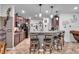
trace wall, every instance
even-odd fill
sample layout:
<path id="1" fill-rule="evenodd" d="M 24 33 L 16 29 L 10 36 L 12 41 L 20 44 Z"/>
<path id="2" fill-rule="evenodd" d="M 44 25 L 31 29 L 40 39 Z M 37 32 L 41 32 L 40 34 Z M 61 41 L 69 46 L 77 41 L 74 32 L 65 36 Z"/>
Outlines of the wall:
<path id="1" fill-rule="evenodd" d="M 0 17 L 1 15 L 1 4 L 0 6 Z"/>
<path id="2" fill-rule="evenodd" d="M 44 31 L 48 31 L 51 30 L 51 19 L 47 18 L 44 18 L 43 21 L 43 29 Z"/>
<path id="3" fill-rule="evenodd" d="M 1 28 L 1 16 L 0 18 L 0 30 Z"/>
<path id="4" fill-rule="evenodd" d="M 1 28 L 1 16 L 0 18 L 0 30 Z M 0 17 L 1 15 L 1 4 L 0 6 Z"/>
<path id="5" fill-rule="evenodd" d="M 42 20 L 30 20 L 30 30 L 31 32 L 35 31 L 39 31 L 43 28 L 41 26 L 40 28 L 39 22 L 42 22 Z M 37 26 L 37 30 L 36 28 Z"/>
<path id="6" fill-rule="evenodd" d="M 43 32 L 44 31 L 48 31 L 51 30 L 51 20 L 48 18 L 44 18 L 43 20 L 41 19 L 37 20 L 39 19 L 30 20 L 30 25 L 31 23 L 30 28 L 31 33 L 33 31 L 40 31 L 41 31 L 41 28 Z M 38 30 L 33 26 L 36 25 L 37 23 L 38 29 Z M 42 26 L 39 25 L 39 22 L 42 22 Z M 45 22 L 46 20 L 46 24 Z M 45 25 L 46 25 L 46 26 L 45 27 Z M 44 28 L 42 28 L 42 27 L 43 27 Z M 36 30 L 34 30 L 34 29 L 35 29 Z"/>
<path id="7" fill-rule="evenodd" d="M 59 22 L 61 22 L 59 23 L 59 28 L 60 28 L 60 30 L 65 30 L 65 38 L 64 39 L 65 39 L 65 42 L 76 42 L 72 34 L 70 34 L 70 30 L 79 30 L 79 14 L 60 14 L 60 21 Z M 76 15 L 77 16 L 77 19 L 76 20 L 75 19 L 73 19 L 73 15 Z M 65 24 L 65 23 L 67 23 L 66 28 L 64 28 L 63 23 Z M 72 21 L 71 21 L 72 20 Z M 63 21 L 64 21 L 64 22 Z M 68 21 L 68 22 L 67 22 Z"/>

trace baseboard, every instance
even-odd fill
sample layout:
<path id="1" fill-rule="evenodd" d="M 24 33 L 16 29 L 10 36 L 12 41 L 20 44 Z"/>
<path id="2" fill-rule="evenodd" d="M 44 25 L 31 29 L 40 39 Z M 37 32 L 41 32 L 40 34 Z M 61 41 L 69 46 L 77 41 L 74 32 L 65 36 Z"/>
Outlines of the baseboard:
<path id="1" fill-rule="evenodd" d="M 13 48 L 6 48 L 6 50 L 15 50 L 14 46 Z"/>

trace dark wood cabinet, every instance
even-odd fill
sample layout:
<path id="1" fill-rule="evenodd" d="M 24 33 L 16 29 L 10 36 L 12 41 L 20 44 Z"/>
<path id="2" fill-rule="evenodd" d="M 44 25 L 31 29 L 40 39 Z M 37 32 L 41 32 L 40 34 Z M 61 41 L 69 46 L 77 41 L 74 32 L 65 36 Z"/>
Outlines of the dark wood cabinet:
<path id="1" fill-rule="evenodd" d="M 19 41 L 20 37 L 20 33 L 15 33 L 14 38 L 14 45 L 15 47 L 18 43 L 19 44 L 20 39 Z"/>
<path id="2" fill-rule="evenodd" d="M 59 17 L 60 16 L 56 15 L 52 18 L 52 30 L 58 30 L 59 28 Z"/>
<path id="3" fill-rule="evenodd" d="M 15 46 L 21 42 L 25 39 L 25 32 L 23 31 L 19 32 L 16 32 L 14 36 L 14 46 Z"/>
<path id="4" fill-rule="evenodd" d="M 20 32 L 20 42 L 24 40 L 25 38 L 25 32 L 23 31 L 24 32 Z"/>

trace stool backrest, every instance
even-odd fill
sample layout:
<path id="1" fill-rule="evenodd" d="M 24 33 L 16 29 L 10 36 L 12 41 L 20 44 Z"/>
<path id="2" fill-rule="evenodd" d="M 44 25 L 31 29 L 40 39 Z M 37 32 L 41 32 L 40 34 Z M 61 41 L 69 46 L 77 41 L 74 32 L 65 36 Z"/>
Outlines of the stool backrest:
<path id="1" fill-rule="evenodd" d="M 30 33 L 30 39 L 36 38 L 34 39 L 39 38 L 36 36 L 39 36 L 35 33 Z"/>
<path id="2" fill-rule="evenodd" d="M 58 36 L 60 37 L 64 37 L 65 32 L 63 31 L 64 32 L 60 32 Z"/>
<path id="3" fill-rule="evenodd" d="M 52 38 L 52 33 L 45 33 L 44 36 L 45 34 L 45 38 Z"/>

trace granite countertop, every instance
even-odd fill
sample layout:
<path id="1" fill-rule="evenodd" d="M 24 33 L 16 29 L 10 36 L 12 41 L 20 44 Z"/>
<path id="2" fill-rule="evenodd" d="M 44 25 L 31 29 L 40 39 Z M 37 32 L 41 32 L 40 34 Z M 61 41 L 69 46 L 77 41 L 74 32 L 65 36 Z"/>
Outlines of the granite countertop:
<path id="1" fill-rule="evenodd" d="M 29 33 L 54 33 L 59 32 L 63 32 L 63 30 L 57 30 L 53 31 L 34 31 Z"/>
<path id="2" fill-rule="evenodd" d="M 15 31 L 14 35 L 20 34 L 21 33 L 25 31 Z"/>
<path id="3" fill-rule="evenodd" d="M 20 34 L 20 31 L 17 31 L 13 34 L 15 35 Z"/>

